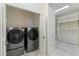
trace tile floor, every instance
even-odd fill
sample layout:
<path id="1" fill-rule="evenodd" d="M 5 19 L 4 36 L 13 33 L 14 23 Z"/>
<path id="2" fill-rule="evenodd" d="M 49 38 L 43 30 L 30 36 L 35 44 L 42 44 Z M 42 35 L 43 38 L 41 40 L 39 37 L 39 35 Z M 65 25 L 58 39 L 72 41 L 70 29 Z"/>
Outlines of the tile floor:
<path id="1" fill-rule="evenodd" d="M 29 53 L 25 52 L 25 54 L 21 56 L 41 56 L 39 54 L 39 50 L 37 50 Z"/>

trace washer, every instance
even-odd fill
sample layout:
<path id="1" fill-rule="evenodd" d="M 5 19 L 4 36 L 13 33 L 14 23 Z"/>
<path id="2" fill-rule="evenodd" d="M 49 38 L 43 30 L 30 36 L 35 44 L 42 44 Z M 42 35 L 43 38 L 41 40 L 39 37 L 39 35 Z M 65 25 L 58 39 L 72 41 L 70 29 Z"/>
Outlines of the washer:
<path id="1" fill-rule="evenodd" d="M 27 53 L 31 52 L 38 49 L 39 45 L 39 32 L 37 27 L 33 27 L 29 28 L 25 28 L 24 31 L 24 46 Z"/>
<path id="2" fill-rule="evenodd" d="M 7 55 L 10 56 L 17 56 L 25 54 L 24 53 L 24 29 L 23 28 L 15 27 L 9 27 L 7 31 L 8 31 L 7 34 Z"/>

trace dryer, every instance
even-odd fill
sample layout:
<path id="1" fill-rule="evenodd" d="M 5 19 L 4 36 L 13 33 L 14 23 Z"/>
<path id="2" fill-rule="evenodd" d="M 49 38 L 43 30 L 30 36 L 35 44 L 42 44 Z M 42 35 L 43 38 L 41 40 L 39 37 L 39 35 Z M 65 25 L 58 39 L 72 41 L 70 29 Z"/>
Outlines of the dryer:
<path id="1" fill-rule="evenodd" d="M 37 27 L 28 27 L 30 28 L 25 28 L 24 31 L 24 46 L 27 53 L 31 52 L 38 49 L 39 47 L 39 32 Z"/>
<path id="2" fill-rule="evenodd" d="M 23 28 L 15 27 L 9 27 L 7 31 L 7 55 L 10 56 L 17 56 L 25 54 L 24 53 L 24 29 Z"/>

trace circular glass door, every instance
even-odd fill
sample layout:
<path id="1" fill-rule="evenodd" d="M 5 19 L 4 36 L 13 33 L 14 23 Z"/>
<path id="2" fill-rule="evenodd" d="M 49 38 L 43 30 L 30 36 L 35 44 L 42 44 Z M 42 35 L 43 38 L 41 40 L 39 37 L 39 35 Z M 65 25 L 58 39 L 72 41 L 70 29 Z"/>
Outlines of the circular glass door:
<path id="1" fill-rule="evenodd" d="M 22 30 L 18 29 L 13 29 L 9 31 L 7 36 L 7 40 L 11 43 L 16 44 L 22 41 L 24 36 L 24 34 Z"/>
<path id="2" fill-rule="evenodd" d="M 30 40 L 36 40 L 38 37 L 39 36 L 37 28 L 33 28 L 28 32 L 28 36 Z"/>

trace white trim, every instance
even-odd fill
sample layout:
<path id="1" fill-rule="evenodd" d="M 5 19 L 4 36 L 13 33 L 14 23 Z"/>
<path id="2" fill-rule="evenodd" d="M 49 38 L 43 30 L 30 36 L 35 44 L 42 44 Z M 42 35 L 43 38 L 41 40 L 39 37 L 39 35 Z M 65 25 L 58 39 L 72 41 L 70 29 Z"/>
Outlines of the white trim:
<path id="1" fill-rule="evenodd" d="M 3 49 L 2 54 L 4 56 L 6 56 L 6 5 L 4 4 L 2 4 L 2 11 L 3 9 L 2 14 L 2 19 L 3 17 L 2 21 L 3 19 L 2 24 L 2 51 Z"/>

